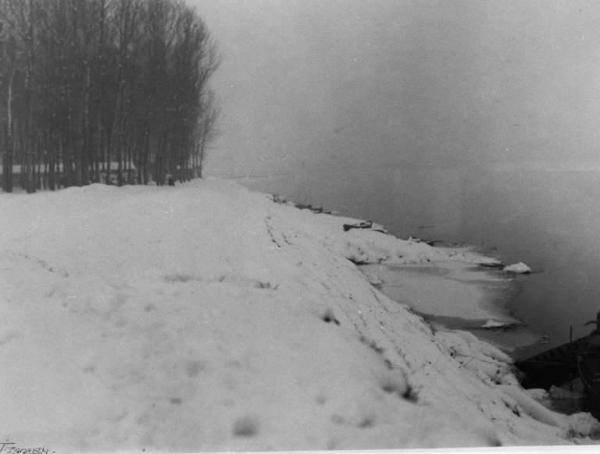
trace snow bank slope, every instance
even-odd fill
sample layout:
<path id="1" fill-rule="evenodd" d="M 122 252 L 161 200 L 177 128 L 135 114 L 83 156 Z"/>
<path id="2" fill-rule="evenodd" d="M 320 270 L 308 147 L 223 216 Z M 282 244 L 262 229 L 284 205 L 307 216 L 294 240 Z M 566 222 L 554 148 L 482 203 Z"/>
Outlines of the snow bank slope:
<path id="1" fill-rule="evenodd" d="M 0 205 L 0 436 L 24 446 L 47 445 L 54 449 L 103 449 L 237 450 L 428 447 L 515 444 L 565 443 L 577 435 L 577 422 L 591 422 L 584 414 L 569 418 L 546 411 L 515 384 L 506 355 L 464 333 L 434 332 L 417 317 L 373 288 L 349 260 L 417 262 L 448 259 L 448 252 L 369 231 L 341 231 L 345 219 L 296 210 L 227 182 L 210 180 L 173 188 L 92 186 L 36 195 L 2 195 Z"/>

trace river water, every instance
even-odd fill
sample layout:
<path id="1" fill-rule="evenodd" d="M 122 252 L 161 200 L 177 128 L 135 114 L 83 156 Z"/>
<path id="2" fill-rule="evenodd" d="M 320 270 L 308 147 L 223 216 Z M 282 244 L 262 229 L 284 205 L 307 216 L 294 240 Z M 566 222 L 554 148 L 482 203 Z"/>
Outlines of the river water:
<path id="1" fill-rule="evenodd" d="M 577 170 L 434 167 L 407 167 L 399 169 L 386 169 L 375 175 L 357 174 L 350 178 L 343 175 L 333 175 L 325 181 L 317 176 L 297 176 L 293 178 L 248 180 L 241 182 L 259 190 L 286 195 L 294 200 L 323 206 L 347 215 L 372 219 L 385 225 L 393 233 L 402 237 L 411 235 L 425 239 L 472 244 L 508 263 L 523 261 L 533 268 L 534 274 L 517 278 L 518 291 L 508 304 L 508 310 L 546 340 L 525 353 L 530 354 L 568 341 L 571 325 L 575 339 L 588 334 L 591 328 L 583 326 L 585 322 L 594 318 L 600 307 L 600 171 L 584 169 Z"/>

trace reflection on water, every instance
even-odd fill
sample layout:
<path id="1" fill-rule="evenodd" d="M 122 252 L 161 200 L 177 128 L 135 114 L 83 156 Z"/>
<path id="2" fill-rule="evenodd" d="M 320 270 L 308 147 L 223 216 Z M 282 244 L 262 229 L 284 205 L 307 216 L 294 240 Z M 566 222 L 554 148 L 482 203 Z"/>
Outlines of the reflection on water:
<path id="1" fill-rule="evenodd" d="M 570 324 L 576 338 L 588 334 L 589 330 L 583 326 L 600 308 L 600 171 L 495 170 L 476 168 L 407 167 L 379 170 L 372 174 L 364 172 L 353 175 L 297 175 L 277 180 L 267 178 L 246 182 L 250 186 L 263 191 L 278 193 L 302 202 L 309 202 L 353 216 L 373 219 L 384 224 L 391 232 L 404 237 L 411 235 L 423 238 L 474 244 L 510 263 L 524 260 L 536 273 L 519 279 L 520 292 L 510 303 L 511 312 L 540 334 L 548 336 L 548 343 L 537 348 L 542 350 L 568 341 Z"/>

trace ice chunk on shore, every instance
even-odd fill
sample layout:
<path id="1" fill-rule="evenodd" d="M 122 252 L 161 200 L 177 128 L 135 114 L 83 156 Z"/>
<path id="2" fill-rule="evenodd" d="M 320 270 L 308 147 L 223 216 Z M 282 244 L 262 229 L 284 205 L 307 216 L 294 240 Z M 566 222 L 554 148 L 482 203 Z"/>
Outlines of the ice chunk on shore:
<path id="1" fill-rule="evenodd" d="M 526 391 L 529 395 L 530 397 L 546 406 L 548 406 L 549 405 L 550 395 L 548 391 L 544 389 L 540 388 L 534 388 L 530 389 L 526 389 Z"/>
<path id="2" fill-rule="evenodd" d="M 528 274 L 532 272 L 531 268 L 523 262 L 519 262 L 514 264 L 504 267 L 503 271 L 516 274 Z"/>
<path id="3" fill-rule="evenodd" d="M 514 322 L 510 321 L 509 322 L 505 321 L 500 321 L 492 319 L 486 321 L 482 326 L 481 324 L 481 328 L 488 329 L 501 328 L 506 327 L 512 325 L 514 325 Z"/>

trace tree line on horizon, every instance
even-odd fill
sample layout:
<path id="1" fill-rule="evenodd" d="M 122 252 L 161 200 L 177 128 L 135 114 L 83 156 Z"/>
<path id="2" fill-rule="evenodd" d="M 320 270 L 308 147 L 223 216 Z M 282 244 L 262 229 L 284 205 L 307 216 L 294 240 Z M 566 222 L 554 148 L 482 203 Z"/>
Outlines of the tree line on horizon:
<path id="1" fill-rule="evenodd" d="M 2 189 L 9 193 L 17 183 L 29 192 L 100 182 L 122 184 L 164 183 L 167 178 L 183 181 L 200 176 L 207 146 L 216 133 L 217 107 L 207 81 L 217 68 L 219 60 L 215 45 L 204 23 L 194 10 L 179 0 L 0 0 L 0 153 L 2 157 Z"/>

